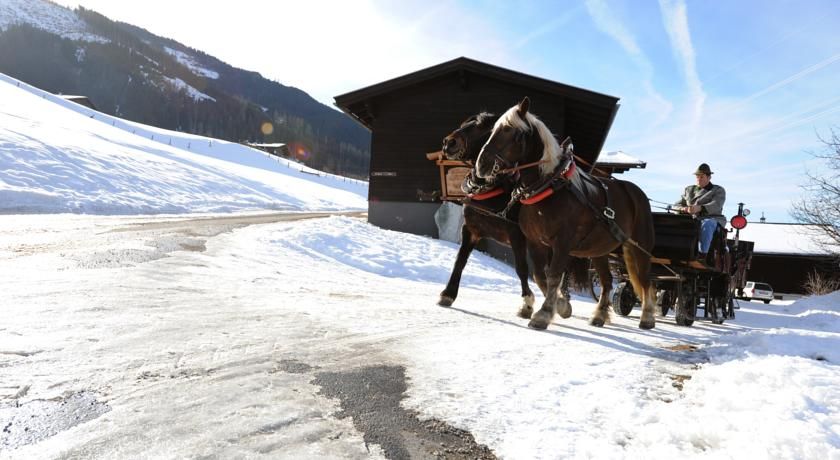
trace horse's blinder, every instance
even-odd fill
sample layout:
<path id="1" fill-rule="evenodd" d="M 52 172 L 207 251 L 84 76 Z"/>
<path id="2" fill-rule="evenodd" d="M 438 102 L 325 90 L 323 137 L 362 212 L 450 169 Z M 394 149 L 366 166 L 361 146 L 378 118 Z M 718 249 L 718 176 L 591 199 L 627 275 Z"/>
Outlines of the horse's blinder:
<path id="1" fill-rule="evenodd" d="M 495 176 L 499 171 L 510 170 L 515 170 L 518 164 L 518 162 L 511 163 L 497 152 L 494 156 L 494 164 L 492 170 L 491 175 Z M 514 128 L 515 132 L 513 138 L 508 142 L 498 151 L 502 152 L 506 151 L 512 144 L 520 144 L 520 151 L 524 152 L 526 147 L 527 139 L 524 131 Z M 533 129 L 529 125 L 529 130 Z"/>

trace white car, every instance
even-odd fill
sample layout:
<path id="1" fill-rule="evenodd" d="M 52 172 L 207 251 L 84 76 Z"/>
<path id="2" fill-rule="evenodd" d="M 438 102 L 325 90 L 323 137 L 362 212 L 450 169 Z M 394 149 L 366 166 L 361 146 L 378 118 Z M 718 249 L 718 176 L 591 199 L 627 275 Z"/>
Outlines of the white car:
<path id="1" fill-rule="evenodd" d="M 760 300 L 767 304 L 774 298 L 774 292 L 772 287 L 765 283 L 748 281 L 743 290 L 743 298 L 750 301 L 753 300 Z"/>

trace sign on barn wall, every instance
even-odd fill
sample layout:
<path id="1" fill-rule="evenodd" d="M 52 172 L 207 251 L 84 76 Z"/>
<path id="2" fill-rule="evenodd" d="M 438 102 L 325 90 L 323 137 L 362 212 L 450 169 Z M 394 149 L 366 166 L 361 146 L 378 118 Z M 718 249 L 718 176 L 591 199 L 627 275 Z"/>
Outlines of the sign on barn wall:
<path id="1" fill-rule="evenodd" d="M 441 194 L 440 199 L 444 201 L 459 201 L 466 196 L 461 187 L 464 180 L 471 170 L 471 165 L 462 161 L 449 160 L 445 159 L 441 151 L 426 154 L 427 159 L 434 161 L 439 168 L 440 172 Z"/>
<path id="2" fill-rule="evenodd" d="M 470 172 L 471 168 L 462 166 L 442 166 L 445 171 L 445 184 L 444 199 L 452 199 L 464 197 L 465 195 L 461 187 L 465 178 Z"/>

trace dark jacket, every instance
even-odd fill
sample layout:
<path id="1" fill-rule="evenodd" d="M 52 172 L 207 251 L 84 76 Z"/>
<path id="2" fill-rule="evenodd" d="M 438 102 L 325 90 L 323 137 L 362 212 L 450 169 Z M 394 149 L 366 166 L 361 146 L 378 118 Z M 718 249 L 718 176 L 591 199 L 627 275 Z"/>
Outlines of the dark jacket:
<path id="1" fill-rule="evenodd" d="M 722 226 L 726 226 L 726 219 L 722 212 L 726 197 L 726 193 L 723 187 L 709 183 L 705 188 L 694 185 L 686 187 L 679 201 L 675 202 L 675 206 L 682 206 L 699 205 L 703 207 L 699 215 L 700 218 L 715 218 Z"/>

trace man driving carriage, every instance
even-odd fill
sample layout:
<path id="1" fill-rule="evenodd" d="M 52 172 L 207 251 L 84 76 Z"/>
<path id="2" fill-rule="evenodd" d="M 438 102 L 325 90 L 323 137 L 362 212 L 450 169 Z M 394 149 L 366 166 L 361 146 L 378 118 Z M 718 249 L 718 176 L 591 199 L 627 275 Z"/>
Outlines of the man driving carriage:
<path id="1" fill-rule="evenodd" d="M 712 172 L 706 163 L 702 163 L 694 173 L 697 184 L 686 187 L 680 199 L 673 205 L 673 209 L 683 213 L 690 214 L 701 221 L 700 240 L 700 251 L 699 258 L 704 259 L 709 251 L 714 234 L 718 226 L 725 227 L 726 219 L 723 213 L 723 207 L 726 197 L 726 193 L 723 187 L 711 183 Z"/>

